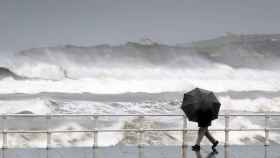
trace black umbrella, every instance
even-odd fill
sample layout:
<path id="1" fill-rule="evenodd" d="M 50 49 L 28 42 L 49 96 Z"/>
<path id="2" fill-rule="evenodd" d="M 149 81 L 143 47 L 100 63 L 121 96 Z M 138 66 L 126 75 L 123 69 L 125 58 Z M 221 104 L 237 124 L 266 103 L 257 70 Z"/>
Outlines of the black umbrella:
<path id="1" fill-rule="evenodd" d="M 198 88 L 196 88 L 184 94 L 184 96 L 181 108 L 185 113 L 189 120 L 192 121 L 198 122 L 199 115 L 202 113 L 207 115 L 202 116 L 204 117 L 208 117 L 205 119 L 209 119 L 210 121 L 218 118 L 218 115 L 221 104 L 218 100 L 214 93 L 210 91 Z"/>

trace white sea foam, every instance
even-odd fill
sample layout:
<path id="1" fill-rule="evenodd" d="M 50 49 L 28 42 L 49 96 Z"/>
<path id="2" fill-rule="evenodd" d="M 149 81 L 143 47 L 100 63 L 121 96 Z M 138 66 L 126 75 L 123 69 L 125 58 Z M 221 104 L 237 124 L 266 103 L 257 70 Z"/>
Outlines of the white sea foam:
<path id="1" fill-rule="evenodd" d="M 85 113 L 108 114 L 121 114 L 129 113 L 148 114 L 158 113 L 165 114 L 182 114 L 180 107 L 181 102 L 179 101 L 172 102 L 168 101 L 159 101 L 131 102 L 103 102 L 89 101 L 67 100 L 56 100 L 46 97 L 39 98 L 28 99 L 18 100 L 0 100 L 0 113 L 15 113 L 23 111 L 30 111 L 37 114 L 56 113 L 64 112 L 71 113 Z M 275 97 L 269 98 L 261 97 L 249 99 L 249 98 L 240 99 L 236 98 L 232 98 L 229 96 L 224 96 L 219 98 L 222 105 L 221 108 L 222 111 L 250 112 L 280 112 L 280 97 Z"/>
<path id="2" fill-rule="evenodd" d="M 26 63 L 11 69 L 15 72 L 15 73 L 21 76 L 23 76 L 31 78 L 47 79 L 54 80 L 60 80 L 64 79 L 64 73 L 62 69 L 59 66 L 51 64 L 45 63 Z"/>
<path id="3" fill-rule="evenodd" d="M 28 77 L 38 77 L 42 79 L 38 80 L 16 80 L 12 78 L 6 78 L 0 81 L 0 93 L 27 93 L 50 92 L 54 92 L 79 93 L 83 92 L 100 93 L 112 93 L 135 92 L 147 92 L 154 93 L 166 91 L 186 91 L 195 87 L 199 87 L 215 91 L 216 92 L 222 92 L 230 90 L 239 91 L 250 91 L 254 90 L 269 91 L 280 91 L 280 73 L 276 71 L 245 69 L 236 69 L 223 65 L 215 65 L 211 68 L 173 69 L 160 67 L 140 68 L 114 68 L 110 69 L 96 68 L 76 68 L 75 72 L 68 71 L 56 66 L 48 66 L 42 65 L 38 67 L 27 69 L 29 68 L 22 67 L 23 71 L 29 73 Z"/>
<path id="4" fill-rule="evenodd" d="M 29 111 L 36 114 L 47 114 L 51 112 L 51 111 L 47 104 L 48 102 L 48 100 L 37 98 L 33 99 L 21 100 L 10 100 L 6 101 L 4 100 L 0 100 L 0 113 L 3 114 L 7 114 L 18 113 L 24 111 Z"/>
<path id="5" fill-rule="evenodd" d="M 220 100 L 222 104 L 221 109 L 224 110 L 242 111 L 251 112 L 280 112 L 280 97 L 270 98 L 261 97 L 253 99 L 245 98 L 247 99 L 233 99 L 227 96 L 228 97 L 220 97 Z"/>

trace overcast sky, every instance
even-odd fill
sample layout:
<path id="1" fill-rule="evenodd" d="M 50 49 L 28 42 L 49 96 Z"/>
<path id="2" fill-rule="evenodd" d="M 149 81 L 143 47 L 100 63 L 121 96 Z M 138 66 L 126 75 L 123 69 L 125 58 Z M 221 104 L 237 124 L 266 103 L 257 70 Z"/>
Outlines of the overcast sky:
<path id="1" fill-rule="evenodd" d="M 196 40 L 213 38 L 222 35 L 226 32 L 241 33 L 280 33 L 280 1 L 278 0 L 0 0 L 0 51 L 5 51 L 10 50 L 14 51 L 34 47 L 50 46 L 66 44 L 85 45 L 94 45 L 106 43 L 111 44 L 121 44 L 130 41 L 135 41 L 142 38 L 150 38 L 163 43 L 170 44 L 190 42 Z"/>

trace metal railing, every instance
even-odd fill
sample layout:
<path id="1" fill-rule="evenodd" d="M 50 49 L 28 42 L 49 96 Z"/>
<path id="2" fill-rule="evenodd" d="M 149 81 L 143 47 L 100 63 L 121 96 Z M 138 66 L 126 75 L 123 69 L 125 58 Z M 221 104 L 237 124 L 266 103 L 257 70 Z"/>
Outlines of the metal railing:
<path id="1" fill-rule="evenodd" d="M 45 115 L 23 114 L 9 114 L 5 115 L 0 115 L 0 118 L 2 118 L 2 130 L 1 130 L 3 142 L 2 145 L 2 149 L 8 149 L 8 134 L 13 133 L 29 133 L 46 134 L 46 148 L 48 149 L 52 147 L 51 136 L 56 133 L 82 133 L 80 132 L 87 133 L 93 133 L 93 138 L 92 147 L 94 148 L 98 147 L 98 133 L 105 132 L 134 132 L 138 134 L 138 144 L 140 148 L 143 144 L 143 137 L 145 132 L 154 131 L 167 131 L 165 132 L 175 131 L 182 132 L 182 147 L 187 146 L 186 135 L 188 131 L 196 131 L 199 129 L 192 128 L 188 128 L 187 125 L 188 122 L 185 115 L 172 114 L 171 115 L 159 114 L 147 114 L 143 115 L 137 114 L 131 114 L 111 115 L 103 114 L 99 115 L 95 114 L 57 114 Z M 225 128 L 208 129 L 211 131 L 221 131 L 225 132 L 225 136 L 224 145 L 227 146 L 229 145 L 229 133 L 232 131 L 263 131 L 265 135 L 264 145 L 266 146 L 269 145 L 269 131 L 280 131 L 280 128 L 269 128 L 269 119 L 272 117 L 280 116 L 280 114 L 223 114 L 219 117 L 224 117 L 225 121 Z M 98 119 L 102 117 L 139 117 L 143 119 L 145 117 L 181 117 L 183 120 L 182 124 L 183 124 L 182 128 L 154 129 L 148 129 L 144 128 L 136 129 L 98 129 L 97 127 Z M 93 129 L 87 130 L 50 130 L 49 126 L 50 120 L 58 117 L 89 117 L 93 118 L 93 125 L 94 125 Z M 12 117 L 42 117 L 46 119 L 46 126 L 47 126 L 46 130 L 7 130 L 5 125 L 7 120 Z M 264 117 L 265 124 L 263 128 L 242 128 L 238 129 L 234 128 L 230 128 L 230 117 L 243 116 L 249 117 L 253 116 L 260 117 Z"/>

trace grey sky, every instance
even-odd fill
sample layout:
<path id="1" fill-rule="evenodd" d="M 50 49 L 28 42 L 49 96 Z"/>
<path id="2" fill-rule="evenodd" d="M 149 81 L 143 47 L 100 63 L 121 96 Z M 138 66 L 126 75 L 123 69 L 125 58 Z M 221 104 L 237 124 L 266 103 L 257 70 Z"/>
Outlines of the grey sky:
<path id="1" fill-rule="evenodd" d="M 189 42 L 194 40 L 207 39 L 222 35 L 226 32 L 245 33 L 279 33 L 280 23 L 280 0 L 0 0 L 0 51 L 12 50 L 13 51 L 27 48 L 58 45 L 64 44 L 87 45 L 93 45 L 105 43 L 114 44 L 118 44 L 133 40 L 134 41 L 141 38 L 147 37 L 163 43 L 171 44 Z"/>

